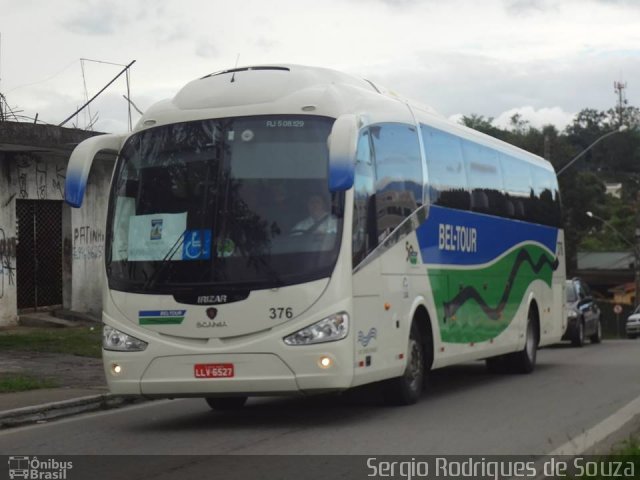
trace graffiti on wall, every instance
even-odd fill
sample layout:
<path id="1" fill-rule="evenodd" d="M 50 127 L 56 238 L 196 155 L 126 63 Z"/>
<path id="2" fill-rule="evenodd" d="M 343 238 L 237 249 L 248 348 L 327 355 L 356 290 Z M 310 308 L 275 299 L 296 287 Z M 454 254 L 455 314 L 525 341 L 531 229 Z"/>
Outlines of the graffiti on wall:
<path id="1" fill-rule="evenodd" d="M 47 199 L 47 164 L 40 162 L 36 162 L 35 166 L 36 182 L 37 194 L 38 198 L 42 200 Z"/>
<path id="2" fill-rule="evenodd" d="M 87 226 L 83 226 L 74 228 L 73 247 L 73 256 L 74 260 L 89 260 L 102 259 L 104 252 L 104 246 L 105 236 L 102 230 Z"/>
<path id="3" fill-rule="evenodd" d="M 64 186 L 66 175 L 66 166 L 44 162 L 27 155 L 19 155 L 17 158 L 18 182 L 19 198 L 24 199 L 29 198 L 29 187 L 34 184 L 37 199 L 64 199 Z"/>
<path id="4" fill-rule="evenodd" d="M 4 229 L 0 228 L 0 300 L 5 296 L 5 285 L 10 286 L 15 285 L 15 267 L 16 245 L 16 241 L 15 237 L 11 238 L 7 238 Z"/>
<path id="5" fill-rule="evenodd" d="M 52 178 L 52 185 L 54 189 L 60 197 L 60 198 L 64 198 L 64 190 L 63 190 L 66 177 L 66 166 L 62 166 L 56 165 L 55 168 L 55 177 Z"/>
<path id="6" fill-rule="evenodd" d="M 24 199 L 28 198 L 28 186 L 29 172 L 31 169 L 31 162 L 29 157 L 23 156 L 19 156 L 17 162 L 18 174 L 19 192 L 20 198 Z"/>

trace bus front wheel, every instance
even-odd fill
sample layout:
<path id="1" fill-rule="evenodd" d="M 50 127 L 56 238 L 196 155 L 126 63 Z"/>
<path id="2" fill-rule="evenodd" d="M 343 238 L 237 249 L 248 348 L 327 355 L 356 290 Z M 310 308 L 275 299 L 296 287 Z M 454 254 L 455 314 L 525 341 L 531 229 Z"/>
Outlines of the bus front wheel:
<path id="1" fill-rule="evenodd" d="M 383 382 L 383 396 L 386 404 L 400 406 L 414 404 L 419 400 L 423 390 L 425 378 L 425 344 L 415 321 L 412 325 L 409 339 L 407 363 L 404 374 L 402 376 L 390 379 Z"/>
<path id="2" fill-rule="evenodd" d="M 242 408 L 245 404 L 248 397 L 244 396 L 240 396 L 236 397 L 206 397 L 205 399 L 210 408 L 214 410 L 233 410 Z"/>

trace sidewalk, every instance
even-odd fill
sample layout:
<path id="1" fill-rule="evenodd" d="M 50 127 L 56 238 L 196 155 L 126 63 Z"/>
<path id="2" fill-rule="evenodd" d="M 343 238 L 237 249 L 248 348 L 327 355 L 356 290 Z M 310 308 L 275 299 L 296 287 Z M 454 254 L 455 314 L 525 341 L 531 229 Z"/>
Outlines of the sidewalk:
<path id="1" fill-rule="evenodd" d="M 109 394 L 106 383 L 101 359 L 64 353 L 48 353 L 15 349 L 0 349 L 0 378 L 18 377 L 53 385 L 53 388 L 44 388 L 7 393 L 0 393 L 0 429 L 44 421 L 85 412 L 115 407 L 133 401 Z M 70 327 L 87 326 L 86 322 L 67 320 L 68 324 L 61 324 L 59 317 L 50 317 L 52 323 L 48 323 L 46 314 L 36 314 L 36 327 L 49 327 L 54 326 L 62 331 Z M 19 326 L 9 331 L 14 334 L 29 333 L 30 327 Z M 30 314 L 24 323 L 33 325 L 34 319 Z M 93 328 L 100 328 L 100 324 L 92 323 Z"/>

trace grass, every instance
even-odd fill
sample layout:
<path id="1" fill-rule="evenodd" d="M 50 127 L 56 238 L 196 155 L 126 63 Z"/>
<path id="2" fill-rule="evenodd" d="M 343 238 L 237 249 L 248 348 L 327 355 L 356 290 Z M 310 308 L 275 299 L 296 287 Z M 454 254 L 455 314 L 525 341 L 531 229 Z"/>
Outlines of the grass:
<path id="1" fill-rule="evenodd" d="M 39 328 L 17 329 L 0 331 L 0 350 L 13 350 L 46 353 L 63 353 L 81 356 L 100 358 L 102 337 L 101 328 L 97 327 L 76 327 L 74 328 Z"/>
<path id="2" fill-rule="evenodd" d="M 592 475 L 587 475 L 586 470 L 584 475 L 580 476 L 570 477 L 576 480 L 608 480 L 614 478 L 637 478 L 640 473 L 640 441 L 636 438 L 632 437 L 613 449 L 611 453 L 607 455 L 594 457 L 586 457 L 582 465 L 584 467 L 586 462 L 594 462 L 606 466 L 600 467 L 600 471 L 592 470 Z M 615 464 L 620 464 L 618 475 L 615 475 Z M 633 474 L 629 476 L 632 470 Z"/>
<path id="3" fill-rule="evenodd" d="M 41 379 L 28 375 L 20 374 L 6 373 L 4 374 L 0 374 L 0 393 L 18 392 L 46 388 L 54 388 L 59 385 L 54 381 L 49 379 Z"/>

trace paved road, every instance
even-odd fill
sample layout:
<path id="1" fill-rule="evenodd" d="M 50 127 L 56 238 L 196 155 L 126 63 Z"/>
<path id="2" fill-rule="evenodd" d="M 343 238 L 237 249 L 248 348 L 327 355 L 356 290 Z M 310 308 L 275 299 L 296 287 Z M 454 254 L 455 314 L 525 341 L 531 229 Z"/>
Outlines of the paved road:
<path id="1" fill-rule="evenodd" d="M 366 389 L 344 397 L 319 397 L 311 399 L 251 399 L 245 409 L 232 413 L 211 412 L 202 399 L 164 400 L 118 410 L 85 415 L 62 421 L 0 432 L 0 452 L 4 454 L 156 454 L 455 454 L 545 454 L 603 420 L 640 395 L 640 341 L 617 340 L 577 349 L 565 345 L 541 350 L 538 357 L 538 368 L 533 375 L 490 375 L 482 362 L 469 363 L 433 373 L 430 390 L 417 405 L 401 408 L 384 407 L 376 391 Z"/>

